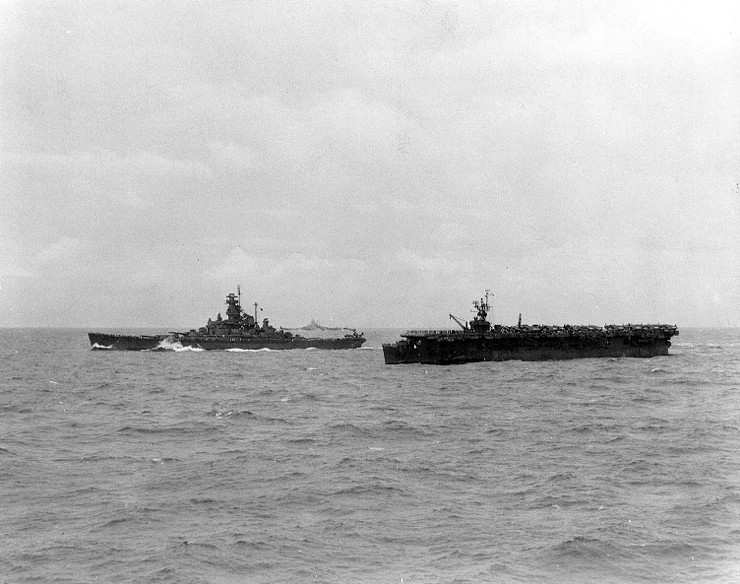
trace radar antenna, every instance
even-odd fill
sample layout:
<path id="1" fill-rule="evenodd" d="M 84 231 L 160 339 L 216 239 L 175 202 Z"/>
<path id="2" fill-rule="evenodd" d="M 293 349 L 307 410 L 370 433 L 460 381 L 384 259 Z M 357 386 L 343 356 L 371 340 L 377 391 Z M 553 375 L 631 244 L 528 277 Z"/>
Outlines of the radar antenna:
<path id="1" fill-rule="evenodd" d="M 489 300 L 489 296 L 494 296 L 490 289 L 486 289 L 485 292 L 485 304 L 487 311 L 490 307 Z"/>
<path id="2" fill-rule="evenodd" d="M 469 324 L 469 326 L 474 332 L 481 333 L 489 332 L 491 325 L 487 318 L 490 309 L 489 298 L 492 294 L 490 290 L 486 288 L 484 297 L 473 302 L 475 316 Z"/>
<path id="3" fill-rule="evenodd" d="M 489 300 L 489 296 L 493 297 L 494 295 L 491 291 L 490 289 L 485 289 L 485 310 L 488 315 L 491 311 L 491 309 Z"/>

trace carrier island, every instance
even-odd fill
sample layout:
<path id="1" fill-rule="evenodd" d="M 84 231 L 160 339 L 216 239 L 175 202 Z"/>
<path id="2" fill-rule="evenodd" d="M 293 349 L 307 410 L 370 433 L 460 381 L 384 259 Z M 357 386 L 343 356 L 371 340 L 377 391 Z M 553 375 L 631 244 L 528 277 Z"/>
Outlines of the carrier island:
<path id="1" fill-rule="evenodd" d="M 411 330 L 400 335 L 402 339 L 394 343 L 383 344 L 385 364 L 419 363 L 444 365 L 484 361 L 520 360 L 528 361 L 609 357 L 651 357 L 668 354 L 672 337 L 680 333 L 675 325 L 661 324 L 608 324 L 604 326 L 584 325 L 522 325 L 520 314 L 518 324 L 513 326 L 492 325 L 488 320 L 490 291 L 486 290 L 485 297 L 472 303 L 476 313 L 471 322 L 449 315 L 461 328 L 454 330 Z"/>
<path id="2" fill-rule="evenodd" d="M 361 347 L 366 340 L 363 333 L 359 333 L 354 329 L 342 329 L 349 332 L 340 337 L 305 337 L 281 328 L 277 329 L 265 318 L 260 325 L 257 318 L 258 304 L 254 304 L 254 315 L 248 313 L 241 308 L 241 290 L 237 287 L 237 294 L 229 293 L 226 297 L 226 319 L 219 313 L 215 320 L 209 318 L 207 324 L 203 327 L 185 332 L 174 332 L 158 335 L 132 335 L 89 332 L 88 336 L 93 349 L 106 350 L 163 350 L 178 346 L 207 350 L 229 350 L 233 349 L 252 350 L 266 349 L 277 350 L 317 348 L 315 349 L 351 349 Z"/>

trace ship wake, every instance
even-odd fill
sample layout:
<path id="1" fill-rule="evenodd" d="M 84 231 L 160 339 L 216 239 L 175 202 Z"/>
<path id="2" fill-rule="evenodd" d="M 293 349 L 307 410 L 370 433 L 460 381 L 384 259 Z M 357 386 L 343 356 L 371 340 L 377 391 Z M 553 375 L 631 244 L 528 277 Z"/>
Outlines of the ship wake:
<path id="1" fill-rule="evenodd" d="M 91 348 L 93 350 L 111 350 L 113 349 L 113 345 L 101 345 L 97 343 L 94 343 Z"/>
<path id="2" fill-rule="evenodd" d="M 162 340 L 159 344 L 154 350 L 159 351 L 187 352 L 201 352 L 205 350 L 199 347 L 187 346 L 183 346 L 180 341 L 174 341 L 169 337 Z"/>
<path id="3" fill-rule="evenodd" d="M 224 350 L 227 352 L 232 352 L 249 353 L 268 352 L 272 352 L 272 349 L 268 348 L 253 349 L 231 348 L 227 349 Z"/>

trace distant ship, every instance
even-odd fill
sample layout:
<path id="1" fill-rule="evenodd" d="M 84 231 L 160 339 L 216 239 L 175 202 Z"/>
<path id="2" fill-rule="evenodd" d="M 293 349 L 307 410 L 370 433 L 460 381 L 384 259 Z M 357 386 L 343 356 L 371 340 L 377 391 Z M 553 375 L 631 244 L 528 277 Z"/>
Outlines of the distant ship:
<path id="1" fill-rule="evenodd" d="M 477 315 L 468 323 L 450 314 L 450 318 L 460 324 L 461 330 L 417 330 L 404 332 L 400 341 L 383 345 L 385 364 L 419 363 L 440 365 L 487 361 L 520 360 L 527 361 L 608 357 L 648 357 L 667 355 L 671 337 L 680 334 L 675 325 L 659 324 L 637 324 L 596 326 L 590 325 L 522 325 L 520 316 L 517 326 L 493 325 L 486 319 L 490 310 L 488 290 L 485 297 L 473 303 Z"/>
<path id="2" fill-rule="evenodd" d="M 237 294 L 229 293 L 226 297 L 227 310 L 225 320 L 219 312 L 215 320 L 209 319 L 206 325 L 197 330 L 193 329 L 187 332 L 172 332 L 160 335 L 131 335 L 98 333 L 90 332 L 88 335 L 92 348 L 98 350 L 164 350 L 168 348 L 177 347 L 211 350 L 224 350 L 233 349 L 252 350 L 265 349 L 278 350 L 314 348 L 319 349 L 352 349 L 361 347 L 366 340 L 363 334 L 353 329 L 342 337 L 330 338 L 309 338 L 294 334 L 281 328 L 277 329 L 270 324 L 267 318 L 263 319 L 262 325 L 258 324 L 256 302 L 254 315 L 248 314 L 241 308 L 241 294 L 238 287 Z"/>
<path id="3" fill-rule="evenodd" d="M 329 331 L 348 330 L 343 327 L 330 327 L 324 326 L 320 324 L 313 318 L 309 324 L 294 330 L 310 331 L 315 330 L 325 331 Z"/>

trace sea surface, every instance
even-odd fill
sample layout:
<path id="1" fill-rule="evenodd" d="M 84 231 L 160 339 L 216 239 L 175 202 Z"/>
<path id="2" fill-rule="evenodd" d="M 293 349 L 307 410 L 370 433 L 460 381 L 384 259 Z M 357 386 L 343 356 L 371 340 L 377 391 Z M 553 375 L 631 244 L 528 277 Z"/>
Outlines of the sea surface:
<path id="1" fill-rule="evenodd" d="M 399 331 L 370 330 L 366 349 L 341 351 L 167 352 L 91 351 L 84 330 L 0 329 L 0 583 L 370 583 L 567 582 L 706 583 L 740 582 L 740 329 L 682 329 L 668 356 L 648 359 L 593 359 L 535 363 L 518 361 L 447 366 L 384 365 L 381 343 L 396 339 Z"/>

